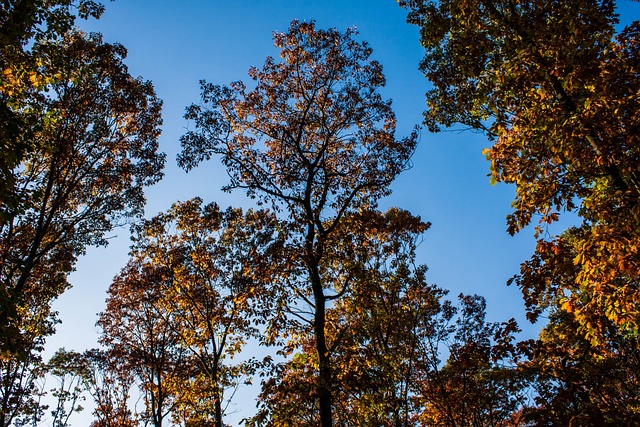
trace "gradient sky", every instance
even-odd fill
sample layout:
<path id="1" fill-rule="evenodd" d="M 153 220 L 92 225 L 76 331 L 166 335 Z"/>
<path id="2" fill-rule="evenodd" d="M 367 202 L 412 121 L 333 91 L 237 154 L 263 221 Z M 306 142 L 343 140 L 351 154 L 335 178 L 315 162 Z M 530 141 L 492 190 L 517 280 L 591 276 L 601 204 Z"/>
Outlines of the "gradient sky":
<path id="1" fill-rule="evenodd" d="M 342 30 L 355 25 L 359 31 L 359 39 L 368 41 L 373 49 L 373 57 L 383 65 L 387 83 L 382 95 L 392 99 L 398 122 L 398 138 L 408 135 L 413 126 L 420 123 L 428 82 L 417 69 L 422 55 L 417 28 L 405 23 L 405 13 L 394 0 L 238 0 L 234 1 L 200 0 L 119 0 L 108 3 L 102 20 L 81 24 L 88 31 L 101 31 L 106 42 L 120 42 L 130 51 L 126 61 L 131 73 L 152 81 L 159 97 L 164 100 L 161 150 L 168 154 L 164 180 L 148 190 L 147 217 L 167 209 L 176 201 L 200 196 L 207 202 L 214 201 L 224 207 L 230 205 L 246 207 L 251 205 L 242 192 L 223 193 L 219 190 L 227 181 L 226 173 L 216 158 L 204 163 L 188 174 L 177 167 L 175 157 L 179 150 L 179 138 L 189 126 L 183 116 L 185 107 L 199 99 L 199 79 L 223 85 L 235 80 L 248 80 L 247 71 L 251 65 L 261 67 L 267 55 L 278 57 L 271 38 L 272 31 L 286 31 L 292 19 L 315 20 L 318 28 L 335 27 Z M 419 249 L 418 262 L 429 265 L 428 280 L 450 291 L 451 299 L 459 293 L 480 294 L 487 298 L 489 321 L 502 321 L 515 317 L 525 331 L 523 337 L 534 337 L 540 326 L 527 324 L 519 290 L 505 285 L 506 280 L 519 271 L 519 264 L 532 254 L 535 243 L 532 230 L 528 229 L 513 238 L 506 233 L 506 218 L 515 189 L 505 184 L 489 185 L 488 165 L 480 151 L 490 143 L 482 136 L 468 132 L 445 132 L 433 135 L 423 129 L 419 146 L 413 158 L 413 168 L 403 173 L 393 185 L 393 194 L 380 203 L 382 209 L 394 206 L 406 209 L 432 223 Z M 48 340 L 47 357 L 60 347 L 80 351 L 97 346 L 96 314 L 104 309 L 107 289 L 112 279 L 126 263 L 129 240 L 129 229 L 114 230 L 109 248 L 91 248 L 78 264 L 70 279 L 74 287 L 55 303 L 62 322 L 56 335 Z M 230 421 L 250 415 L 255 407 L 249 393 L 239 390 L 236 401 L 236 413 Z M 639 19 L 640 4 L 622 0 L 623 20 Z M 88 412 L 73 419 L 72 425 L 87 425 L 92 416 Z"/>

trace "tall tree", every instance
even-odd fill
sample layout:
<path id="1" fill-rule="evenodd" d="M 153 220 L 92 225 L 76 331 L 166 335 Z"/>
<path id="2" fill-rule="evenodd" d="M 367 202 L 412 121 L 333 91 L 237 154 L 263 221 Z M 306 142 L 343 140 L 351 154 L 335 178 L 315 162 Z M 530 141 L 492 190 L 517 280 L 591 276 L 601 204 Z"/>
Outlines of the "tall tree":
<path id="1" fill-rule="evenodd" d="M 73 413 L 81 412 L 83 409 L 81 402 L 85 400 L 84 392 L 87 390 L 87 383 L 86 379 L 89 374 L 88 366 L 84 355 L 73 351 L 68 351 L 61 347 L 50 359 L 47 364 L 47 374 L 56 380 L 57 386 L 50 390 L 51 395 L 55 401 L 55 405 L 51 411 L 51 425 L 54 427 L 68 427 L 70 418 Z"/>
<path id="2" fill-rule="evenodd" d="M 334 324 L 340 326 L 328 334 L 332 338 L 338 337 L 342 344 L 335 349 L 336 385 L 336 425 L 365 427 L 370 425 L 396 427 L 437 426 L 507 426 L 526 425 L 522 414 L 529 403 L 527 399 L 529 372 L 521 373 L 517 366 L 520 351 L 514 340 L 518 330 L 514 322 L 496 323 L 485 322 L 484 298 L 476 296 L 461 296 L 459 307 L 444 299 L 446 291 L 425 283 L 425 266 L 413 267 L 402 263 L 382 272 L 369 271 L 365 278 L 376 280 L 362 287 L 363 292 L 340 301 L 339 306 L 329 311 L 329 318 L 340 317 Z M 312 341 L 308 339 L 290 359 L 276 366 L 273 376 L 266 381 L 260 397 L 260 409 L 250 425 L 271 427 L 318 425 L 309 396 L 313 394 L 313 367 L 317 364 Z"/>
<path id="3" fill-rule="evenodd" d="M 389 184 L 407 165 L 416 144 L 417 133 L 401 140 L 395 140 L 395 117 L 388 101 L 383 100 L 377 90 L 385 84 L 380 64 L 370 59 L 371 50 L 366 43 L 354 40 L 355 31 L 317 30 L 314 23 L 293 21 L 287 33 L 274 33 L 275 46 L 280 49 L 281 62 L 268 57 L 262 69 L 251 68 L 249 74 L 255 84 L 250 90 L 241 82 L 232 83 L 230 88 L 202 82 L 202 104 L 188 107 L 186 118 L 195 122 L 195 129 L 181 138 L 183 149 L 178 163 L 187 170 L 216 154 L 221 156 L 231 180 L 226 189 L 241 188 L 261 203 L 269 203 L 276 212 L 282 212 L 292 233 L 291 241 L 298 247 L 292 260 L 302 277 L 291 293 L 299 298 L 296 304 L 309 306 L 312 334 L 318 363 L 314 375 L 314 387 L 320 423 L 324 427 L 332 426 L 334 400 L 333 343 L 327 341 L 327 306 L 348 291 L 349 283 L 337 283 L 323 279 L 323 271 L 332 260 L 327 259 L 327 243 L 347 213 L 375 207 L 377 199 L 389 193 Z"/>
<path id="4" fill-rule="evenodd" d="M 3 405 L 14 402 L 13 407 L 19 409 L 31 376 L 22 374 L 36 367 L 45 338 L 55 332 L 56 314 L 50 310 L 52 301 L 68 288 L 67 276 L 73 269 L 78 256 L 89 246 L 106 244 L 105 233 L 141 214 L 144 203 L 143 187 L 154 183 L 160 179 L 165 156 L 157 152 L 160 120 L 160 104 L 150 83 L 131 77 L 122 61 L 127 53 L 122 46 L 103 43 L 99 35 L 71 32 L 56 40 L 37 40 L 31 48 L 41 59 L 38 66 L 44 76 L 55 73 L 56 79 L 37 80 L 39 92 L 25 101 L 20 108 L 37 112 L 40 120 L 33 124 L 29 150 L 14 169 L 15 193 L 21 203 L 0 225 L 0 360 L 4 398 Z M 3 407 L 3 414 L 15 414 L 13 410 Z"/>
<path id="5" fill-rule="evenodd" d="M 424 319 L 433 320 L 438 312 L 440 291 L 424 283 L 424 267 L 413 272 L 411 266 L 417 240 L 428 224 L 402 210 L 392 208 L 387 212 L 365 211 L 346 215 L 337 231 L 327 243 L 328 255 L 334 262 L 325 270 L 323 277 L 343 286 L 345 278 L 350 281 L 351 290 L 327 309 L 327 336 L 332 345 L 334 375 L 335 425 L 344 426 L 391 425 L 408 426 L 411 412 L 408 396 L 415 358 L 411 354 L 416 340 L 414 316 L 419 313 L 408 308 L 417 306 Z M 312 334 L 299 334 L 299 344 L 292 349 L 294 355 L 278 365 L 263 387 L 258 414 L 252 419 L 253 425 L 268 426 L 299 426 L 318 425 L 318 419 L 311 396 L 315 396 L 314 375 L 318 362 Z"/>
<path id="6" fill-rule="evenodd" d="M 426 124 L 433 130 L 458 123 L 483 132 L 496 141 L 485 153 L 491 162 L 492 180 L 516 183 L 515 211 L 508 218 L 508 231 L 513 234 L 539 217 L 536 235 L 540 240 L 533 261 L 561 255 L 562 250 L 574 252 L 575 287 L 562 281 L 547 282 L 541 273 L 534 282 L 521 282 L 525 294 L 537 293 L 541 303 L 564 293 L 563 308 L 574 316 L 593 341 L 606 340 L 607 333 L 597 325 L 612 322 L 620 328 L 636 334 L 640 327 L 638 280 L 640 265 L 638 261 L 640 207 L 639 90 L 640 24 L 636 21 L 616 35 L 615 3 L 611 0 L 550 1 L 480 0 L 400 1 L 409 11 L 409 21 L 421 27 L 421 42 L 427 51 L 420 67 L 435 86 L 427 94 Z M 564 210 L 577 212 L 583 223 L 572 236 L 546 237 L 546 225 L 555 221 Z M 526 270 L 533 264 L 524 264 L 523 273 L 535 277 Z"/>
<path id="7" fill-rule="evenodd" d="M 2 294 L 1 327 L 6 330 L 0 343 L 3 349 L 19 350 L 17 333 L 21 327 L 21 311 L 38 307 L 47 312 L 50 301 L 68 288 L 66 277 L 87 245 L 106 245 L 105 233 L 129 218 L 140 215 L 144 204 L 143 187 L 154 183 L 160 179 L 165 156 L 157 153 L 160 118 L 160 101 L 156 98 L 151 84 L 131 77 L 122 61 L 127 53 L 122 46 L 103 43 L 99 35 L 86 36 L 80 33 L 69 33 L 60 41 L 39 43 L 32 48 L 45 60 L 40 65 L 45 75 L 54 70 L 59 75 L 55 81 L 42 82 L 41 95 L 29 101 L 28 108 L 39 111 L 42 119 L 33 135 L 33 149 L 20 163 L 16 173 L 16 188 L 21 202 L 19 210 L 0 226 L 0 290 Z"/>

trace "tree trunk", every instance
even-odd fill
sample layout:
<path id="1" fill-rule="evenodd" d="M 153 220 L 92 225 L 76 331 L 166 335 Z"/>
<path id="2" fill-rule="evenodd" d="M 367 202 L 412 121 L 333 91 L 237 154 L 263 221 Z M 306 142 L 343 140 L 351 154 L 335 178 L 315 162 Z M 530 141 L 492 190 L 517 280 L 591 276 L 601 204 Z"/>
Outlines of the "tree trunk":
<path id="1" fill-rule="evenodd" d="M 215 362 L 215 369 L 213 377 L 214 382 L 215 386 L 215 391 L 216 395 L 214 396 L 215 402 L 214 401 L 215 411 L 215 427 L 224 427 L 223 421 L 222 406 L 222 392 L 218 382 L 218 374 L 219 370 L 218 361 L 217 359 Z"/>
<path id="2" fill-rule="evenodd" d="M 319 369 L 316 388 L 319 404 L 320 419 L 322 427 L 332 427 L 332 374 L 330 357 L 326 342 L 325 328 L 326 320 L 326 298 L 324 294 L 321 279 L 319 274 L 317 262 L 310 264 L 311 282 L 313 288 L 315 308 L 314 317 L 314 331 Z"/>

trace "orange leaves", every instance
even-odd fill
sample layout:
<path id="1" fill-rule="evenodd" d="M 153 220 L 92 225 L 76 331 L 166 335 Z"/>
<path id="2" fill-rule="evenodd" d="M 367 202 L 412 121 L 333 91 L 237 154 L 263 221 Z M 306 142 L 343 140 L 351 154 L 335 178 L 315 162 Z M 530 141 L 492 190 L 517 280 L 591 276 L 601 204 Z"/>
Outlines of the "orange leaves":
<path id="1" fill-rule="evenodd" d="M 387 102 L 383 101 L 376 90 L 384 84 L 380 64 L 369 59 L 370 51 L 366 43 L 353 41 L 353 31 L 321 30 L 315 28 L 315 23 L 293 21 L 288 32 L 274 34 L 275 45 L 281 48 L 285 62 L 276 63 L 273 58 L 267 58 L 262 69 L 252 68 L 248 73 L 257 83 L 255 89 L 247 92 L 243 84 L 233 84 L 231 89 L 203 84 L 203 97 L 206 109 L 191 107 L 188 118 L 196 120 L 196 130 L 182 137 L 183 152 L 180 156 L 181 164 L 191 167 L 214 152 L 222 155 L 232 178 L 231 187 L 246 188 L 251 195 L 272 203 L 286 202 L 291 215 L 298 221 L 310 215 L 324 216 L 345 211 L 348 204 L 367 204 L 384 194 L 389 183 L 405 166 L 415 146 L 417 134 L 398 142 L 394 137 L 395 118 Z"/>
<path id="2" fill-rule="evenodd" d="M 274 34 L 274 43 L 281 51 L 281 61 L 268 57 L 261 69 L 251 68 L 249 74 L 256 84 L 250 91 L 240 82 L 227 87 L 203 83 L 202 105 L 189 107 L 186 117 L 195 121 L 195 129 L 181 138 L 183 150 L 179 158 L 180 165 L 189 169 L 214 154 L 220 155 L 231 179 L 226 189 L 241 188 L 282 216 L 281 227 L 288 233 L 273 255 L 277 267 L 258 272 L 250 279 L 259 280 L 281 274 L 272 288 L 275 293 L 265 297 L 276 307 L 267 325 L 267 343 L 290 339 L 283 351 L 287 354 L 304 342 L 315 345 L 317 372 L 308 373 L 323 425 L 331 425 L 334 385 L 333 350 L 340 340 L 332 343 L 331 305 L 350 295 L 371 253 L 392 258 L 392 253 L 404 245 L 413 248 L 415 236 L 429 226 L 401 210 L 390 210 L 386 217 L 375 210 L 377 200 L 390 192 L 390 182 L 406 168 L 417 142 L 417 130 L 399 141 L 395 136 L 396 120 L 390 105 L 378 92 L 385 83 L 381 65 L 370 58 L 371 50 L 367 43 L 355 40 L 355 30 L 317 29 L 315 23 L 293 20 L 287 32 Z"/>
<path id="3" fill-rule="evenodd" d="M 603 316 L 622 329 L 640 330 L 640 320 L 628 303 L 635 299 L 640 262 L 635 249 L 639 244 L 638 221 L 640 139 L 636 130 L 640 122 L 637 69 L 638 24 L 634 23 L 615 37 L 613 2 L 586 0 L 578 2 L 540 2 L 470 1 L 461 6 L 457 1 L 422 2 L 404 2 L 403 6 L 410 9 L 409 20 L 421 26 L 421 37 L 427 53 L 420 67 L 435 86 L 427 95 L 426 123 L 433 129 L 460 123 L 485 132 L 497 142 L 483 153 L 491 163 L 491 182 L 515 183 L 514 213 L 508 216 L 508 232 L 513 234 L 527 226 L 537 215 L 541 219 L 535 233 L 538 239 L 546 225 L 555 222 L 562 211 L 577 211 L 584 221 L 580 231 L 567 231 L 569 245 L 552 249 L 539 246 L 531 261 L 523 264 L 523 293 L 533 316 L 560 297 L 562 309 L 571 309 L 591 336 L 606 336 L 608 331 L 597 329 L 606 322 L 595 321 L 594 316 Z"/>
<path id="4" fill-rule="evenodd" d="M 137 225 L 129 264 L 112 284 L 106 311 L 101 314 L 100 324 L 103 329 L 103 343 L 122 352 L 123 363 L 130 363 L 147 398 L 147 403 L 165 407 L 165 411 L 194 420 L 215 420 L 217 426 L 221 426 L 225 390 L 236 385 L 257 368 L 253 362 L 239 363 L 231 360 L 240 352 L 249 339 L 258 337 L 258 325 L 267 323 L 278 298 L 279 263 L 273 259 L 282 242 L 274 216 L 264 211 L 249 211 L 244 213 L 239 209 L 222 210 L 215 204 L 204 205 L 201 199 L 196 199 L 174 204 L 170 210 Z"/>

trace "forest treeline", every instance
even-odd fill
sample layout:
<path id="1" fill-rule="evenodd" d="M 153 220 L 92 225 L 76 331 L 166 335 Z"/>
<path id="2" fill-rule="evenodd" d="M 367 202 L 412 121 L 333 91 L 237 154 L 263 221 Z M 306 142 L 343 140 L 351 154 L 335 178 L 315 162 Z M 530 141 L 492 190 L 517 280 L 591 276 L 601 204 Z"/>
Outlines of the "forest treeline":
<path id="1" fill-rule="evenodd" d="M 538 339 L 520 341 L 516 321 L 486 322 L 484 297 L 477 295 L 448 296 L 447 290 L 427 282 L 426 266 L 416 263 L 416 248 L 429 223 L 403 209 L 378 210 L 378 201 L 389 194 L 392 181 L 407 168 L 418 141 L 418 128 L 405 137 L 396 137 L 396 119 L 390 103 L 379 94 L 386 81 L 368 43 L 358 40 L 356 30 L 318 29 L 314 22 L 293 21 L 287 31 L 273 33 L 279 56 L 249 70 L 249 81 L 222 85 L 201 81 L 201 98 L 185 110 L 191 128 L 182 137 L 178 163 L 186 172 L 208 161 L 220 161 L 230 177 L 224 190 L 245 192 L 255 209 L 225 208 L 198 198 L 182 202 L 149 219 L 143 218 L 144 188 L 160 181 L 166 156 L 158 151 L 162 107 L 151 83 L 130 75 L 124 62 L 127 49 L 77 29 L 77 19 L 100 18 L 105 6 L 93 0 L 14 0 L 0 4 L 0 144 L 0 426 L 69 425 L 85 398 L 92 401 L 93 427 L 226 426 L 229 406 L 245 384 L 260 381 L 256 413 L 244 421 L 247 426 L 456 426 L 640 426 L 640 289 L 640 79 L 640 25 L 637 20 L 620 31 L 613 0 L 399 0 L 409 24 L 418 25 L 425 56 L 419 66 L 431 83 L 423 122 L 432 133 L 453 126 L 482 132 L 493 144 L 486 151 L 492 182 L 514 183 L 516 191 L 506 228 L 511 235 L 532 224 L 538 245 L 509 283 L 521 289 L 530 322 L 544 318 Z M 106 233 L 125 224 L 132 227 L 131 257 L 110 286 L 104 311 L 99 314 L 100 348 L 80 353 L 60 349 L 49 361 L 43 360 L 43 346 L 58 322 L 51 303 L 70 287 L 68 275 L 88 247 L 107 244 Z M 547 228 L 568 211 L 580 220 L 556 236 Z M 259 345 L 267 357 L 250 354 Z M 46 388 L 44 378 L 55 378 L 53 387 Z"/>

